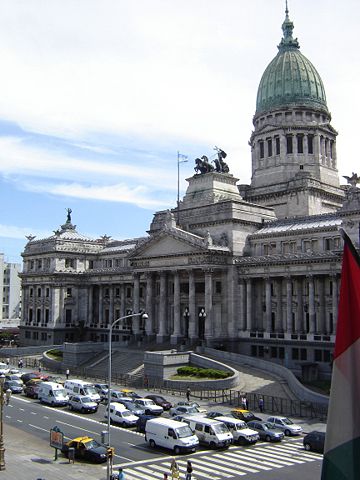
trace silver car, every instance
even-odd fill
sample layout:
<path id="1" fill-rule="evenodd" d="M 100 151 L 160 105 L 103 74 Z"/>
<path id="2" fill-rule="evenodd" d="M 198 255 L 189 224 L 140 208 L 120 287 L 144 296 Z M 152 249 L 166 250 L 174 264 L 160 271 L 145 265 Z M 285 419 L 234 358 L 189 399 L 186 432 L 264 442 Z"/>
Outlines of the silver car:
<path id="1" fill-rule="evenodd" d="M 78 411 L 84 413 L 94 413 L 97 411 L 98 407 L 98 403 L 93 401 L 89 396 L 78 395 L 74 395 L 69 397 L 68 404 L 68 408 L 71 410 Z"/>
<path id="2" fill-rule="evenodd" d="M 296 435 L 300 435 L 301 434 L 303 430 L 301 426 L 293 423 L 289 418 L 285 417 L 277 416 L 273 416 L 275 417 L 268 417 L 267 422 L 271 424 L 278 429 L 283 431 L 286 436 Z"/>

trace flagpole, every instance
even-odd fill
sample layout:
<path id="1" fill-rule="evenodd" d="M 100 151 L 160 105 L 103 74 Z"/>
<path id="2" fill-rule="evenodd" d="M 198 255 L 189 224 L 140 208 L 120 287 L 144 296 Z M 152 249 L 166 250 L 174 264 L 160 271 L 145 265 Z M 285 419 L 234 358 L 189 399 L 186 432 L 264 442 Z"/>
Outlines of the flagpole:
<path id="1" fill-rule="evenodd" d="M 179 227 L 180 223 L 180 163 L 185 163 L 189 160 L 187 160 L 188 156 L 181 154 L 178 150 L 177 155 L 177 224 Z M 184 158 L 181 161 L 180 158 Z"/>

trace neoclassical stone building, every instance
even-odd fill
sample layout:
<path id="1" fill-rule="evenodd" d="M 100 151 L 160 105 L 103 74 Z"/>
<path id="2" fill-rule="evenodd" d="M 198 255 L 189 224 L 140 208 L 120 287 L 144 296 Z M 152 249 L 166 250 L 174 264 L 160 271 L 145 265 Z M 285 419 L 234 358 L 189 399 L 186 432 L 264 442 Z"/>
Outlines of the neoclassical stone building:
<path id="1" fill-rule="evenodd" d="M 340 186 L 336 154 L 336 131 L 332 126 L 322 81 L 314 66 L 300 53 L 298 40 L 293 38 L 293 25 L 286 12 L 279 52 L 266 69 L 259 84 L 253 132 L 250 139 L 252 155 L 252 177 L 250 185 L 238 185 L 238 179 L 218 168 L 206 173 L 198 173 L 188 179 L 188 189 L 177 209 L 156 212 L 146 236 L 119 242 L 106 237 L 92 239 L 81 235 L 72 223 L 70 211 L 64 225 L 49 238 L 29 240 L 23 253 L 21 342 L 25 344 L 82 341 L 107 342 L 109 325 L 117 318 L 143 311 L 149 316 L 145 322 L 139 315 L 115 326 L 113 341 L 122 344 L 141 341 L 146 348 L 152 342 L 176 345 L 204 343 L 279 362 L 297 371 L 314 364 L 323 375 L 329 374 L 336 325 L 342 246 L 338 228 L 343 226 L 359 249 L 360 191 L 356 186 L 357 175 L 352 175 L 349 185 Z"/>

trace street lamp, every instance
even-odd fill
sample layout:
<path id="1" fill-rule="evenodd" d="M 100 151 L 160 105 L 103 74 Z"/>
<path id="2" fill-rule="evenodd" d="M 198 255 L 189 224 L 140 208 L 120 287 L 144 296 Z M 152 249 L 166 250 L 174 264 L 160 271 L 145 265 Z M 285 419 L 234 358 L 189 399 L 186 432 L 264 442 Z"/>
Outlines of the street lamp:
<path id="1" fill-rule="evenodd" d="M 108 372 L 108 394 L 107 417 L 107 444 L 109 448 L 111 444 L 110 437 L 110 429 L 111 425 L 110 418 L 110 413 L 111 391 L 111 382 L 112 360 L 111 356 L 112 350 L 112 335 L 113 327 L 119 322 L 126 319 L 138 316 L 141 316 L 143 320 L 148 319 L 148 315 L 143 312 L 139 312 L 141 313 L 129 314 L 121 317 L 115 320 L 110 324 L 109 329 L 109 336 L 108 341 L 109 349 Z M 111 464 L 109 455 L 108 454 L 107 461 L 107 480 L 111 480 L 112 471 L 112 462 Z"/>
<path id="2" fill-rule="evenodd" d="M 4 387 L 5 375 L 1 374 L 3 375 L 0 375 L 0 471 L 5 469 L 5 451 L 3 437 L 3 410 L 5 399 L 4 391 Z"/>

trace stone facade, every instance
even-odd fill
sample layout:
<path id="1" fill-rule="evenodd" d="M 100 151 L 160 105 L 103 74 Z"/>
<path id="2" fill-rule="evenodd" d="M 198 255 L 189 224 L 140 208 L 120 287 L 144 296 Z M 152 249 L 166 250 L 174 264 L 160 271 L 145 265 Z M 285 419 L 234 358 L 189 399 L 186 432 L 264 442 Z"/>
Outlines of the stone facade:
<path id="1" fill-rule="evenodd" d="M 270 97 L 264 85 L 272 79 L 262 78 L 261 105 L 254 116 L 254 130 L 250 141 L 252 152 L 252 180 L 250 185 L 238 185 L 238 180 L 229 173 L 214 172 L 197 174 L 187 179 L 188 187 L 178 209 L 156 212 L 146 237 L 117 241 L 106 237 L 90 239 L 77 232 L 69 213 L 66 223 L 48 239 L 30 239 L 23 254 L 21 342 L 25 344 L 56 344 L 64 342 L 107 342 L 109 326 L 118 318 L 144 311 L 148 317 L 145 321 L 141 315 L 120 320 L 113 328 L 113 342 L 124 345 L 142 342 L 146 348 L 153 342 L 189 347 L 200 343 L 273 361 L 299 372 L 308 365 L 316 365 L 321 376 L 329 375 L 336 328 L 342 249 L 339 227 L 344 227 L 359 249 L 360 191 L 355 185 L 340 186 L 335 148 L 336 132 L 331 125 L 323 88 L 318 98 L 300 98 L 306 88 L 294 92 L 287 106 L 287 89 L 281 97 Z M 283 39 L 281 56 L 290 48 L 299 61 L 298 44 L 287 35 Z M 315 75 L 313 66 L 308 62 L 303 64 Z"/>

